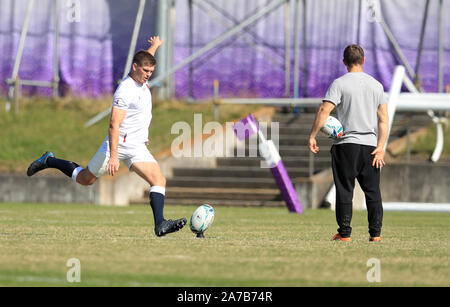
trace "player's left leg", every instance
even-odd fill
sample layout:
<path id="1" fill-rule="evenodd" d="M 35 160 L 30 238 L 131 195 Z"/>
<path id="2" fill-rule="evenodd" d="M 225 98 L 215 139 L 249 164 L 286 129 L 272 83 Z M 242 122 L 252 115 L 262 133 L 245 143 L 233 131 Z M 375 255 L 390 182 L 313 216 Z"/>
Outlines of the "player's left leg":
<path id="1" fill-rule="evenodd" d="M 357 178 L 365 195 L 366 205 L 368 213 L 369 233 L 371 238 L 379 238 L 381 233 L 383 214 L 382 200 L 380 188 L 380 169 L 371 165 L 373 157 L 372 157 L 371 153 L 375 148 L 371 146 L 362 146 L 362 153 L 363 161 L 361 171 Z"/>
<path id="2" fill-rule="evenodd" d="M 156 161 L 146 161 L 142 162 L 135 162 L 129 167 L 150 184 L 150 204 L 153 211 L 155 224 L 155 234 L 158 236 L 164 236 L 165 234 L 177 231 L 184 227 L 187 222 L 185 218 L 174 220 L 166 220 L 163 213 L 164 207 L 166 180 L 159 166 Z"/>

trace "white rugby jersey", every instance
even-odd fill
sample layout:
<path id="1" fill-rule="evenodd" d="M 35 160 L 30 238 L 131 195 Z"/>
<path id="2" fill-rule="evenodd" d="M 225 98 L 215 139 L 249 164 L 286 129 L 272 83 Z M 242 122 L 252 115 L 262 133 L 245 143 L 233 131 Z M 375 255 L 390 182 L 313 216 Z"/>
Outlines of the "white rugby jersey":
<path id="1" fill-rule="evenodd" d="M 152 116 L 152 99 L 150 89 L 147 82 L 141 85 L 136 82 L 128 75 L 120 84 L 115 92 L 113 100 L 113 108 L 117 108 L 126 111 L 126 115 L 119 128 L 120 137 L 119 138 L 119 145 L 128 147 L 130 145 L 137 145 L 149 142 L 148 141 L 148 134 Z"/>

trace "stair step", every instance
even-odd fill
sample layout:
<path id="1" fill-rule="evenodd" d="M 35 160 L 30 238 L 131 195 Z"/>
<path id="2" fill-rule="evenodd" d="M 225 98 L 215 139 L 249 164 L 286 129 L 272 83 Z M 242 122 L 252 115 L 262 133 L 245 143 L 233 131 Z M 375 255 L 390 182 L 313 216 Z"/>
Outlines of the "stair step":
<path id="1" fill-rule="evenodd" d="M 198 206 L 202 204 L 209 204 L 214 207 L 226 206 L 245 207 L 283 207 L 287 204 L 282 200 L 278 201 L 264 200 L 242 200 L 236 199 L 232 200 L 214 199 L 198 198 L 200 199 L 190 198 L 186 199 L 166 198 L 165 201 L 165 205 L 179 205 L 194 206 Z M 144 198 L 131 201 L 131 204 L 148 204 L 148 198 Z"/>
<path id="2" fill-rule="evenodd" d="M 174 187 L 193 187 L 216 188 L 238 188 L 271 189 L 277 189 L 277 186 L 273 178 L 248 178 L 240 177 L 242 178 L 224 177 L 202 177 L 184 176 L 182 177 L 176 177 L 167 179 L 167 186 Z"/>
<path id="3" fill-rule="evenodd" d="M 271 179 L 273 176 L 269 168 L 236 166 L 238 167 L 203 168 L 180 168 L 178 167 L 173 169 L 173 174 L 174 178 L 183 177 L 202 177 L 233 178 L 241 178 L 245 177 L 250 178 L 267 178 Z M 309 176 L 309 168 L 305 167 L 292 167 L 286 169 L 288 173 L 291 178 Z"/>
<path id="4" fill-rule="evenodd" d="M 246 157 L 242 158 L 218 158 L 216 162 L 218 167 L 237 166 L 259 167 L 263 159 L 259 157 Z M 302 167 L 309 168 L 310 159 L 309 155 L 306 157 L 283 157 L 282 161 L 286 168 L 294 167 Z M 312 156 L 314 167 L 321 168 L 327 168 L 331 165 L 331 161 L 330 157 L 320 157 Z"/>
<path id="5" fill-rule="evenodd" d="M 296 114 L 289 114 L 275 113 L 272 118 L 272 122 L 277 122 L 287 124 L 295 124 L 307 122 L 311 123 L 314 121 L 316 114 L 314 113 L 304 113 L 296 115 Z"/>
<path id="6" fill-rule="evenodd" d="M 286 125 L 280 124 L 278 130 L 280 137 L 286 135 L 297 135 L 299 136 L 304 135 L 309 136 L 311 130 L 312 124 L 307 127 L 299 126 Z M 267 131 L 267 136 L 271 136 L 272 131 L 273 130 L 269 128 Z"/>
<path id="7" fill-rule="evenodd" d="M 304 136 L 294 136 L 288 135 L 290 136 L 280 136 L 279 141 L 279 146 L 303 146 L 307 148 L 308 148 L 309 142 L 309 134 L 308 136 L 302 135 Z M 319 135 L 316 139 L 318 143 L 322 145 L 326 145 L 330 146 L 334 143 L 331 139 L 323 137 Z"/>
<path id="8" fill-rule="evenodd" d="M 253 200 L 229 200 L 207 199 L 166 199 L 164 204 L 173 205 L 185 205 L 198 206 L 206 203 L 212 205 L 213 207 L 220 206 L 228 206 L 251 207 L 281 207 L 286 206 L 285 201 Z"/>
<path id="9" fill-rule="evenodd" d="M 290 145 L 279 145 L 278 149 L 281 157 L 283 159 L 287 157 L 302 157 L 309 156 L 310 152 L 308 146 Z M 322 140 L 318 140 L 318 145 L 320 149 L 319 153 L 318 153 L 313 156 L 317 157 L 330 157 L 331 144 L 322 143 Z M 255 150 L 255 151 L 259 157 L 258 148 L 256 147 L 252 146 L 250 147 L 246 147 L 244 151 L 244 157 L 250 157 L 249 149 Z M 235 149 L 234 157 L 238 157 Z"/>
<path id="10" fill-rule="evenodd" d="M 225 188 L 216 188 L 172 187 L 168 187 L 166 190 L 166 199 L 196 199 L 233 200 L 237 199 L 242 200 L 275 201 L 281 201 L 282 199 L 279 189 L 257 189 Z M 144 196 L 147 200 L 150 192 L 146 191 Z"/>

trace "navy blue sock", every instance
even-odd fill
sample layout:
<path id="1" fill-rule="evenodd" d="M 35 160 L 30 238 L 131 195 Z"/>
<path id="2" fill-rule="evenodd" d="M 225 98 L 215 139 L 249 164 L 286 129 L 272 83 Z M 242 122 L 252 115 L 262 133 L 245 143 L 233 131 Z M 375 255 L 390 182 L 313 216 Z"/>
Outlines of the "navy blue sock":
<path id="1" fill-rule="evenodd" d="M 164 208 L 164 200 L 165 198 L 164 194 L 163 194 L 156 192 L 150 192 L 150 204 L 152 208 L 154 216 L 155 226 L 156 226 L 164 220 L 163 210 Z"/>
<path id="2" fill-rule="evenodd" d="M 79 165 L 73 162 L 55 158 L 53 157 L 49 157 L 46 162 L 47 166 L 51 168 L 55 168 L 59 170 L 69 177 L 72 178 L 72 174 L 73 172 Z"/>

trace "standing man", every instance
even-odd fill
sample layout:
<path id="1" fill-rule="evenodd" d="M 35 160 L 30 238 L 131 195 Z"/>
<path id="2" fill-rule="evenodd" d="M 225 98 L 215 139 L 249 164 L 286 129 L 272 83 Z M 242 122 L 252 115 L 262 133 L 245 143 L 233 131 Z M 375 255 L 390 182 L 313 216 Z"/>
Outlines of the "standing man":
<path id="1" fill-rule="evenodd" d="M 112 177 L 119 169 L 120 160 L 126 163 L 129 169 L 135 172 L 150 184 L 150 204 L 153 210 L 155 225 L 155 235 L 160 236 L 180 230 L 188 221 L 184 218 L 176 220 L 165 220 L 163 213 L 166 181 L 157 162 L 147 148 L 149 127 L 152 117 L 152 99 L 150 89 L 147 83 L 155 68 L 156 62 L 154 55 L 163 42 L 157 35 L 149 39 L 150 46 L 148 50 L 141 50 L 136 53 L 133 59 L 132 70 L 127 77 L 122 80 L 114 95 L 109 128 L 109 132 L 100 148 L 90 162 L 86 169 L 73 162 L 55 158 L 53 152 L 46 152 L 29 166 L 27 175 L 31 176 L 41 170 L 48 168 L 56 168 L 81 185 L 91 185 L 107 171 Z"/>
<path id="2" fill-rule="evenodd" d="M 387 139 L 389 127 L 388 120 L 388 110 L 384 95 L 383 85 L 371 76 L 363 72 L 363 65 L 365 61 L 364 52 L 360 46 L 353 44 L 345 48 L 343 62 L 349 72 L 335 80 L 329 88 L 317 113 L 309 138 L 309 150 L 315 154 L 319 151 L 315 137 L 331 112 L 336 106 L 337 119 L 342 123 L 344 134 L 341 138 L 336 140 L 331 149 L 333 177 L 336 188 L 336 218 L 339 228 L 332 240 L 351 241 L 352 204 L 355 179 L 357 179 L 365 195 L 368 214 L 370 241 L 381 241 L 381 233 L 383 213 L 380 185 L 380 168 L 385 165 L 384 158 L 384 147 Z"/>

